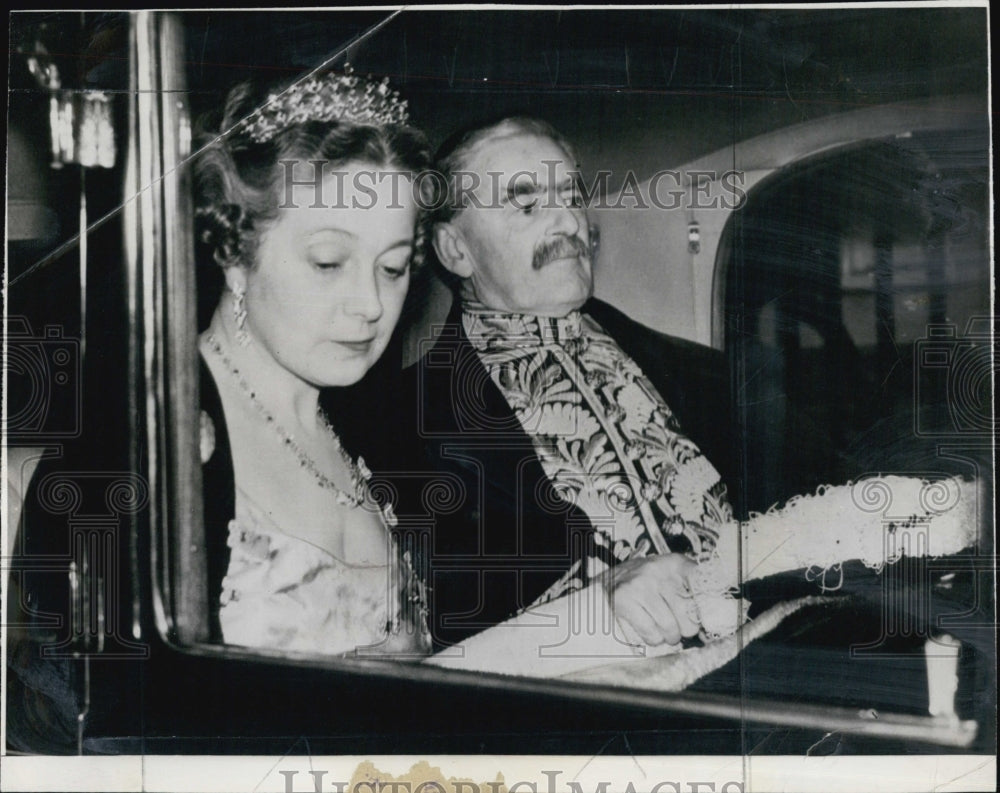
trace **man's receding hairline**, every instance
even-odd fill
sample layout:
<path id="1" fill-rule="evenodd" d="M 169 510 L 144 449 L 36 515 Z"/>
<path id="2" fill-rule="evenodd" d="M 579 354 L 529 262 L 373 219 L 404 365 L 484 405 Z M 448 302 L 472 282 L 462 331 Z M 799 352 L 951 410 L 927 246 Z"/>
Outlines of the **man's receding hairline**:
<path id="1" fill-rule="evenodd" d="M 534 138 L 541 140 L 547 140 L 561 150 L 568 160 L 572 162 L 573 167 L 579 167 L 575 153 L 568 149 L 566 144 L 557 138 L 543 131 L 531 129 L 514 119 L 505 119 L 491 127 L 481 130 L 478 135 L 473 135 L 475 139 L 464 146 L 460 146 L 458 151 L 461 168 L 470 168 L 472 159 L 479 153 L 482 148 L 490 144 L 519 137 Z"/>

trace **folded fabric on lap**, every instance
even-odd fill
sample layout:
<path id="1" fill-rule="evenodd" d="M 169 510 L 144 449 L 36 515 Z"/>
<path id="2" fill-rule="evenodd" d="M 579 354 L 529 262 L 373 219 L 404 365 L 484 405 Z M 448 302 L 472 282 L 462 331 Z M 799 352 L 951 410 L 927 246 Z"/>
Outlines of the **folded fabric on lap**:
<path id="1" fill-rule="evenodd" d="M 781 602 L 747 623 L 748 601 L 735 596 L 745 582 L 803 568 L 823 593 L 839 589 L 827 583 L 824 572 L 854 559 L 877 571 L 903 557 L 945 557 L 976 545 L 981 503 L 977 482 L 956 477 L 931 482 L 913 477 L 870 477 L 848 485 L 822 487 L 816 494 L 794 497 L 784 507 L 754 516 L 721 535 L 714 557 L 699 565 L 691 583 L 707 645 L 685 649 L 681 644 L 646 648 L 616 622 L 604 588 L 598 583 L 537 607 L 429 658 L 426 663 L 441 667 L 540 678 L 568 677 L 574 680 L 677 692 L 731 660 L 749 643 L 773 630 L 783 619 L 805 606 L 827 601 L 821 594 Z"/>

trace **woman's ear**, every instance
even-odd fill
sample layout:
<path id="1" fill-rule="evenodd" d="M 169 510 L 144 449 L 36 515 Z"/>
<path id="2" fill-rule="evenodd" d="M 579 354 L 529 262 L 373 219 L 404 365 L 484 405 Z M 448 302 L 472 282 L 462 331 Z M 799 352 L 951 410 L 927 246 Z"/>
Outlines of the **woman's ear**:
<path id="1" fill-rule="evenodd" d="M 449 222 L 435 224 L 432 233 L 432 244 L 439 260 L 446 270 L 463 279 L 471 277 L 473 271 L 471 259 L 467 246 L 459 231 Z"/>

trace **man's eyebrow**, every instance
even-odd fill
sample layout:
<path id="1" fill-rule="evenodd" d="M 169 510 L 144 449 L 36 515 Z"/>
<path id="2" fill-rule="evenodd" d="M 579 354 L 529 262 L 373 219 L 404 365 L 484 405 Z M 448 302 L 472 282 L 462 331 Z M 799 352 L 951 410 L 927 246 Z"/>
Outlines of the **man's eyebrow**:
<path id="1" fill-rule="evenodd" d="M 543 191 L 545 189 L 537 184 L 535 180 L 521 179 L 513 185 L 508 184 L 507 188 L 503 197 L 504 204 L 512 201 L 515 197 L 520 198 L 526 196 L 533 195 Z"/>

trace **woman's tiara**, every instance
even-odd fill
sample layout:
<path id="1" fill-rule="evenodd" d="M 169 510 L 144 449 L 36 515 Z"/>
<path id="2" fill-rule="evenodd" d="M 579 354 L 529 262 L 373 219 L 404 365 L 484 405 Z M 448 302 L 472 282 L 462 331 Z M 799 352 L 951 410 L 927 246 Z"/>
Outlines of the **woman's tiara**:
<path id="1" fill-rule="evenodd" d="M 399 97 L 399 93 L 389 87 L 388 78 L 375 82 L 348 73 L 313 76 L 294 84 L 283 92 L 270 95 L 265 103 L 241 122 L 236 129 L 258 143 L 270 141 L 281 131 L 290 126 L 314 121 L 325 122 L 334 120 L 357 124 L 376 125 L 406 124 L 409 118 L 407 102 Z"/>

